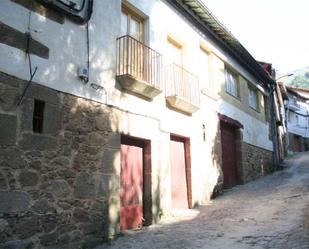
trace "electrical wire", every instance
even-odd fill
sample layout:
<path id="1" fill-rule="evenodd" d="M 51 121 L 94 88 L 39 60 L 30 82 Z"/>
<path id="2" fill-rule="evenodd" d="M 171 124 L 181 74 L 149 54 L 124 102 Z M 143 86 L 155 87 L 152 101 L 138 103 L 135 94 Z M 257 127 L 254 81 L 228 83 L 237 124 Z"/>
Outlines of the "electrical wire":
<path id="1" fill-rule="evenodd" d="M 86 26 L 86 30 L 87 46 L 87 66 L 88 76 L 86 82 L 87 83 L 89 82 L 90 70 L 90 44 L 89 39 L 90 41 L 89 36 L 89 21 L 88 19 Z"/>
<path id="2" fill-rule="evenodd" d="M 27 58 L 28 56 L 28 61 L 30 78 L 27 83 L 19 100 L 17 104 L 18 107 L 22 102 L 27 90 L 32 82 L 33 79 L 37 71 L 38 67 L 37 65 L 34 70 L 33 72 L 32 69 L 32 64 L 30 52 L 31 33 L 31 17 L 32 11 L 30 10 L 29 13 L 27 30 L 26 35 L 26 48 L 25 53 Z M 32 1 L 30 0 L 30 4 L 32 5 Z M 29 8 L 31 9 L 33 8 Z"/>

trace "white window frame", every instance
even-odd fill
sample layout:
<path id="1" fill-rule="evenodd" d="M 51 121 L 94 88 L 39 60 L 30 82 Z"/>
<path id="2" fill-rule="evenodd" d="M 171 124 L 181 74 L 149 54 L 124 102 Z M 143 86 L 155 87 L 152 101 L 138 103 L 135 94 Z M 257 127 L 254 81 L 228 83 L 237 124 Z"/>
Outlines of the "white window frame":
<path id="1" fill-rule="evenodd" d="M 237 98 L 239 98 L 239 82 L 238 75 L 234 72 L 228 68 L 225 68 L 225 88 L 227 93 Z"/>
<path id="2" fill-rule="evenodd" d="M 127 21 L 125 34 L 121 34 L 124 35 L 129 35 L 133 37 L 132 35 L 131 32 L 131 24 L 132 20 L 138 23 L 140 32 L 138 36 L 140 37 L 134 37 L 136 39 L 141 42 L 144 42 L 145 38 L 145 18 L 137 13 L 129 7 L 128 6 L 123 4 L 122 7 L 121 14 L 126 16 L 126 21 Z"/>
<path id="3" fill-rule="evenodd" d="M 249 104 L 250 107 L 257 111 L 259 110 L 259 102 L 258 93 L 257 89 L 251 88 L 253 87 L 248 86 L 248 90 Z"/>
<path id="4" fill-rule="evenodd" d="M 202 46 L 200 46 L 200 52 L 199 50 L 200 58 L 200 74 L 199 72 L 200 78 L 199 76 L 200 86 L 203 87 L 210 88 L 210 59 L 211 53 L 208 51 Z M 207 55 L 207 59 L 205 61 L 205 59 Z M 206 74 L 205 72 L 206 70 Z"/>

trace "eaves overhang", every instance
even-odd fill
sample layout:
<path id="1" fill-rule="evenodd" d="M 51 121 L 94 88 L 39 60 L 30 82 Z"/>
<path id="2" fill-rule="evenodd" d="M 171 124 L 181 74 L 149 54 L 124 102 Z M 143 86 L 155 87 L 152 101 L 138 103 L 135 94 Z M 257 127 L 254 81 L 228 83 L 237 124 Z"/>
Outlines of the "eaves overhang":
<path id="1" fill-rule="evenodd" d="M 165 0 L 203 33 L 211 38 L 216 41 L 221 48 L 227 52 L 241 64 L 245 68 L 261 82 L 258 83 L 267 88 L 268 85 L 275 85 L 276 83 L 257 61 L 253 57 L 229 31 L 219 21 L 203 3 L 199 0 Z"/>

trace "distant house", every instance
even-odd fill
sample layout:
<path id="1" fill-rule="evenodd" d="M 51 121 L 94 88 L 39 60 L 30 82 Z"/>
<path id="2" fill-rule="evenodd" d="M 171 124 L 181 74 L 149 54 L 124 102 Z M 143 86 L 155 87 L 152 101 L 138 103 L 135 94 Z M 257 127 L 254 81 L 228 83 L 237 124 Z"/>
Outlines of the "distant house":
<path id="1" fill-rule="evenodd" d="M 294 152 L 306 151 L 309 150 L 309 111 L 308 98 L 306 98 L 304 94 L 301 94 L 297 91 L 303 92 L 307 92 L 302 90 L 298 90 L 297 88 L 286 86 L 286 91 L 287 99 L 285 102 L 286 118 L 286 122 L 288 137 L 288 150 Z"/>
<path id="2" fill-rule="evenodd" d="M 62 244 L 70 244 L 71 248 L 79 248 L 84 244 L 91 248 L 102 241 L 103 237 L 113 236 L 123 230 L 150 225 L 180 209 L 186 209 L 209 202 L 212 196 L 223 189 L 248 182 L 273 171 L 277 146 L 277 129 L 273 95 L 276 85 L 272 78 L 225 27 L 218 21 L 201 1 L 130 0 L 70 0 L 38 0 L 28 1 L 6 0 L 0 2 L 0 211 L 1 222 L 0 246 L 20 245 L 29 248 L 34 245 L 38 248 L 64 248 Z"/>

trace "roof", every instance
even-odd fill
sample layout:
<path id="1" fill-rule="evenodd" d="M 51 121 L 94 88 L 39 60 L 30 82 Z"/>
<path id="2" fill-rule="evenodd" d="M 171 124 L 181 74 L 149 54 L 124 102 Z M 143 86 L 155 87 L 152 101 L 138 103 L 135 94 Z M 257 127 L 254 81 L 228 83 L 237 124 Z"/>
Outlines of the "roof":
<path id="1" fill-rule="evenodd" d="M 264 69 L 253 57 L 241 44 L 224 25 L 219 22 L 219 21 L 203 3 L 199 0 L 166 0 L 181 13 L 193 24 L 201 31 L 209 36 L 215 40 L 219 45 L 223 49 L 229 53 L 244 67 L 258 79 L 260 80 L 261 85 L 265 86 L 269 84 L 277 84 L 268 74 Z"/>
<path id="2" fill-rule="evenodd" d="M 298 92 L 300 91 L 301 92 L 309 92 L 309 88 L 302 88 L 293 86 L 289 86 L 287 87 Z"/>
<path id="3" fill-rule="evenodd" d="M 297 91 L 298 89 L 294 87 L 286 86 L 287 92 L 288 92 L 294 95 L 298 98 L 304 100 L 302 101 L 306 101 L 309 100 L 309 99 L 308 97 L 303 95 Z"/>

